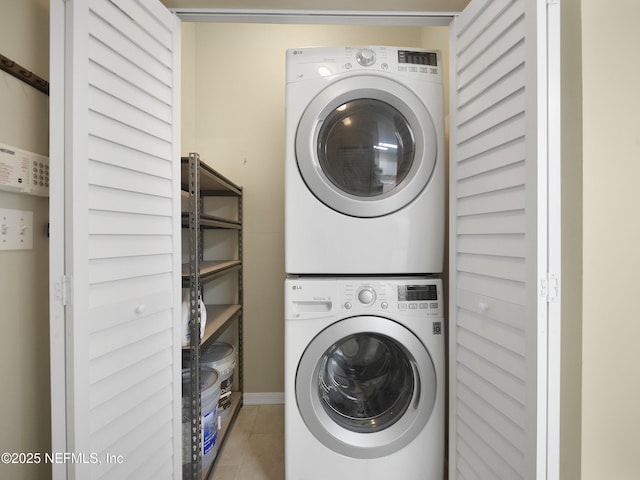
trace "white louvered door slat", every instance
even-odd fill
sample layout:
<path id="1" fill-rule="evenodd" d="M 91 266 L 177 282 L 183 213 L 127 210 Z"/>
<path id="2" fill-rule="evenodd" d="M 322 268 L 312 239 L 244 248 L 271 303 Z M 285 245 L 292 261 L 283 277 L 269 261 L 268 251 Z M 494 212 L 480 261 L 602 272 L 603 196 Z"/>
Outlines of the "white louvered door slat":
<path id="1" fill-rule="evenodd" d="M 63 163 L 57 173 L 65 175 L 64 192 L 51 192 L 62 197 L 65 207 L 63 243 L 52 237 L 52 255 L 64 255 L 64 274 L 72 280 L 64 320 L 66 339 L 52 340 L 52 363 L 62 348 L 67 361 L 63 387 L 52 390 L 54 412 L 66 417 L 66 430 L 53 429 L 55 450 L 83 455 L 92 462 L 71 462 L 54 468 L 54 478 L 87 479 L 181 479 L 181 310 L 179 123 L 180 113 L 180 27 L 178 19 L 156 0 L 103 0 L 73 1 L 53 0 L 51 18 L 64 19 L 64 24 L 52 22 L 52 39 L 64 39 L 67 44 L 64 73 L 64 124 L 52 112 L 52 135 L 65 136 L 64 146 L 53 140 L 52 160 Z M 52 89 L 52 95 L 61 94 L 62 89 Z"/>
<path id="2" fill-rule="evenodd" d="M 450 30 L 452 94 L 451 112 L 450 209 L 450 418 L 449 479 L 454 480 L 528 480 L 557 479 L 557 468 L 547 464 L 547 447 L 557 443 L 548 437 L 547 405 L 557 400 L 549 397 L 547 380 L 548 366 L 547 335 L 548 306 L 539 288 L 547 273 L 549 232 L 547 221 L 548 115 L 547 82 L 547 4 L 547 0 L 472 0 L 467 8 L 453 22 Z"/>

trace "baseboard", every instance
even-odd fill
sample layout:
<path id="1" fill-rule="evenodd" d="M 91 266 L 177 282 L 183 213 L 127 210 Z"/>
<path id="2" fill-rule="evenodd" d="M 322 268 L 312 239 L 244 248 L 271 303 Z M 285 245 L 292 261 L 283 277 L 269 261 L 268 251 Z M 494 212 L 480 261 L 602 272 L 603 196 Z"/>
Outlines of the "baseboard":
<path id="1" fill-rule="evenodd" d="M 255 393 L 243 393 L 243 401 L 245 405 L 277 404 L 284 404 L 284 392 L 259 392 Z"/>

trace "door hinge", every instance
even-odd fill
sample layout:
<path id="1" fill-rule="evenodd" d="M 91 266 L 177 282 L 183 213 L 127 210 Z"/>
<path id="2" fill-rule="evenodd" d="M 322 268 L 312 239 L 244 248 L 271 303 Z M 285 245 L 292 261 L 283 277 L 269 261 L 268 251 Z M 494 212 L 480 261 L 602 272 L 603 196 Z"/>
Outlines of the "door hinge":
<path id="1" fill-rule="evenodd" d="M 64 306 L 71 305 L 71 277 L 69 276 L 63 275 L 60 281 L 55 283 L 55 296 L 58 301 Z"/>
<path id="2" fill-rule="evenodd" d="M 559 280 L 557 274 L 548 273 L 546 279 L 541 280 L 541 296 L 546 299 L 547 303 L 554 303 L 558 301 L 559 297 Z"/>

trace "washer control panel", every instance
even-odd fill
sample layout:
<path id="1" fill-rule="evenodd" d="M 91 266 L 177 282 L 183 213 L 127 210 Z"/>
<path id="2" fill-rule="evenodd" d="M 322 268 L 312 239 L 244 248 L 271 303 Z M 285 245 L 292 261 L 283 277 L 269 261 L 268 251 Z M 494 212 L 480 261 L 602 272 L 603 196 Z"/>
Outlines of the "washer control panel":
<path id="1" fill-rule="evenodd" d="M 370 315 L 389 313 L 406 316 L 425 317 L 444 317 L 443 287 L 441 279 L 426 277 L 381 277 L 377 278 L 361 277 L 317 278 L 288 277 L 285 283 L 285 318 L 299 319 L 306 318 L 320 318 L 334 315 L 338 313 L 353 315 L 365 314 Z"/>
<path id="2" fill-rule="evenodd" d="M 404 279 L 400 281 L 370 280 L 353 278 L 340 281 L 338 305 L 341 309 L 360 312 L 378 309 L 382 311 L 396 311 L 401 313 L 416 314 L 442 315 L 443 311 L 442 298 L 442 284 L 440 279 Z"/>

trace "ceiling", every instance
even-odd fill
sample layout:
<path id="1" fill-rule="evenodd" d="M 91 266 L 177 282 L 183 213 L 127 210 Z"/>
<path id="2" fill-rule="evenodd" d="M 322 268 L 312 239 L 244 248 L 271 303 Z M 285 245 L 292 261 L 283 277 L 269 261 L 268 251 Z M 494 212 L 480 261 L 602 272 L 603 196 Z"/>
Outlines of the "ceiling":
<path id="1" fill-rule="evenodd" d="M 238 10 L 245 9 L 272 10 L 335 10 L 358 11 L 410 11 L 433 12 L 460 12 L 471 0 L 397 0 L 393 2 L 386 0 L 261 0 L 160 0 L 164 5 L 170 8 L 202 8 Z"/>

